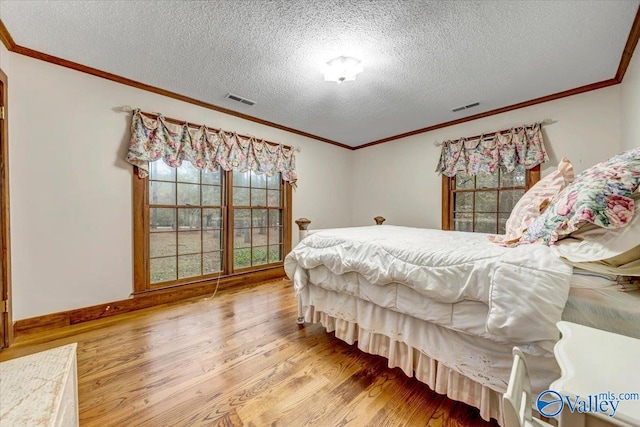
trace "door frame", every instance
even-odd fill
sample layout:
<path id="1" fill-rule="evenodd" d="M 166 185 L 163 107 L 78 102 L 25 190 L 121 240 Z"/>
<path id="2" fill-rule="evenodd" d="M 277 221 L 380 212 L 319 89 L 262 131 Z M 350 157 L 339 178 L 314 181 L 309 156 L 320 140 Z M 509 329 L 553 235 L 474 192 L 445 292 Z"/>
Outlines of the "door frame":
<path id="1" fill-rule="evenodd" d="M 8 117 L 8 81 L 7 76 L 0 68 L 0 107 L 4 107 L 4 118 L 0 118 L 0 232 L 0 281 L 0 300 L 6 300 L 6 312 L 0 312 L 2 319 L 0 323 L 3 327 L 0 331 L 0 349 L 8 347 L 13 341 L 14 336 L 12 316 L 11 291 L 11 266 L 10 253 L 9 188 Z"/>

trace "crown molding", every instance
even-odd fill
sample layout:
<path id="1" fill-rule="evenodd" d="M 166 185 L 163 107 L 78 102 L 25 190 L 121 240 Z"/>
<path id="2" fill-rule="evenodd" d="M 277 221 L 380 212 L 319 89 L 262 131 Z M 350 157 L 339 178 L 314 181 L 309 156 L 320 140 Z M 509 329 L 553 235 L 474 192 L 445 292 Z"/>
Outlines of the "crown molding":
<path id="1" fill-rule="evenodd" d="M 404 138 L 463 123 L 491 116 L 526 107 L 586 92 L 611 86 L 621 83 L 614 78 L 598 82 L 572 89 L 512 105 L 462 118 L 438 124 L 374 141 L 355 147 L 356 150 Z"/>
<path id="2" fill-rule="evenodd" d="M 0 39 L 8 50 L 12 52 L 92 75 L 98 77 L 146 91 L 158 94 L 215 111 L 288 132 L 320 141 L 348 149 L 354 148 L 345 144 L 272 122 L 255 117 L 222 107 L 184 95 L 140 82 L 121 76 L 48 54 L 38 51 L 16 44 L 4 24 L 0 21 Z"/>
<path id="3" fill-rule="evenodd" d="M 594 90 L 603 88 L 621 83 L 623 81 L 624 75 L 640 38 L 640 6 L 639 6 L 624 49 L 621 58 L 617 72 L 613 78 L 564 91 L 505 107 L 442 123 L 385 138 L 354 147 L 355 151 L 356 150 L 388 142 L 455 125 L 522 108 Z"/>
<path id="4" fill-rule="evenodd" d="M 625 74 L 637 45 L 640 38 L 640 6 L 639 6 L 626 43 L 615 78 L 618 83 L 622 82 Z"/>
<path id="5" fill-rule="evenodd" d="M 613 78 L 594 83 L 489 111 L 395 135 L 356 146 L 351 146 L 319 136 L 244 114 L 203 101 L 97 69 L 31 49 L 16 44 L 0 18 L 0 40 L 9 51 L 72 69 L 143 90 L 158 94 L 260 124 L 344 148 L 352 151 L 416 135 L 518 109 L 618 84 L 622 82 L 627 69 L 640 38 L 640 6 L 639 6 L 626 43 L 616 74 Z"/>
<path id="6" fill-rule="evenodd" d="M 0 40 L 5 46 L 9 51 L 13 51 L 15 49 L 16 45 L 16 44 L 1 19 L 0 20 Z"/>

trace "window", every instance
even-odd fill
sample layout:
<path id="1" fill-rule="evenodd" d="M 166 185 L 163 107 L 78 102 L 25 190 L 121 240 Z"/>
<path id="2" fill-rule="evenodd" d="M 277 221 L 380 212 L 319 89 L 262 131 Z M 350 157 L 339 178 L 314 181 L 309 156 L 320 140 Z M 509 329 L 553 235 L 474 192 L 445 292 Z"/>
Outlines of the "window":
<path id="1" fill-rule="evenodd" d="M 178 168 L 169 167 L 162 161 L 149 163 L 149 177 L 141 180 L 134 172 L 134 198 L 136 209 L 134 218 L 135 272 L 134 288 L 137 292 L 190 283 L 202 282 L 256 271 L 282 267 L 284 257 L 290 248 L 291 186 L 284 183 L 279 174 L 270 177 L 252 172 L 199 171 L 187 160 Z"/>
<path id="2" fill-rule="evenodd" d="M 269 177 L 248 172 L 233 172 L 233 195 L 234 251 L 233 255 L 234 265 L 236 269 L 252 267 L 281 261 L 283 253 L 282 199 L 281 180 L 279 174 Z"/>
<path id="3" fill-rule="evenodd" d="M 530 186 L 539 180 L 540 170 L 539 165 L 530 170 L 526 170 L 519 164 L 512 173 L 508 173 L 499 168 L 494 174 L 479 174 L 475 176 L 469 176 L 461 170 L 452 178 L 443 176 L 443 212 L 442 229 L 451 230 L 501 234 L 505 234 L 505 224 L 514 206 Z"/>

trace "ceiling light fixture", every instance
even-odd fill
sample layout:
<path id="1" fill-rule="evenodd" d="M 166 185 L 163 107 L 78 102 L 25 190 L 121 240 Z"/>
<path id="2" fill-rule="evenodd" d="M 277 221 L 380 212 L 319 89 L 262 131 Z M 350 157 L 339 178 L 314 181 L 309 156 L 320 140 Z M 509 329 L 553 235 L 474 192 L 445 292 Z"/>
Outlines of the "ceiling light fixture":
<path id="1" fill-rule="evenodd" d="M 364 70 L 359 59 L 352 57 L 340 56 L 327 62 L 323 72 L 325 81 L 333 81 L 339 84 L 345 81 L 350 81 L 355 80 L 356 76 Z"/>

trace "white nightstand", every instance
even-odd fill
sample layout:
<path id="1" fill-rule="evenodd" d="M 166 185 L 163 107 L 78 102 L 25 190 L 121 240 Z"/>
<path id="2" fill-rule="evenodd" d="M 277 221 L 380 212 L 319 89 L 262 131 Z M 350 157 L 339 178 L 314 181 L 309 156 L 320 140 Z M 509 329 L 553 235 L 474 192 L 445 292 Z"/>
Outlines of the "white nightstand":
<path id="1" fill-rule="evenodd" d="M 556 325 L 562 334 L 561 340 L 555 345 L 554 352 L 562 373 L 561 377 L 550 385 L 550 389 L 564 396 L 568 395 L 572 403 L 579 396 L 588 412 L 571 411 L 565 397 L 564 407 L 558 417 L 560 427 L 623 426 L 640 426 L 640 400 L 619 400 L 613 418 L 607 415 L 613 413 L 613 406 L 601 395 L 597 401 L 592 397 L 601 393 L 613 393 L 616 397 L 621 393 L 634 393 L 640 397 L 640 340 L 568 322 L 562 321 Z M 607 414 L 600 412 L 596 409 L 604 410 Z M 607 400 L 615 402 L 615 398 Z M 630 398 L 635 396 L 624 396 Z"/>

